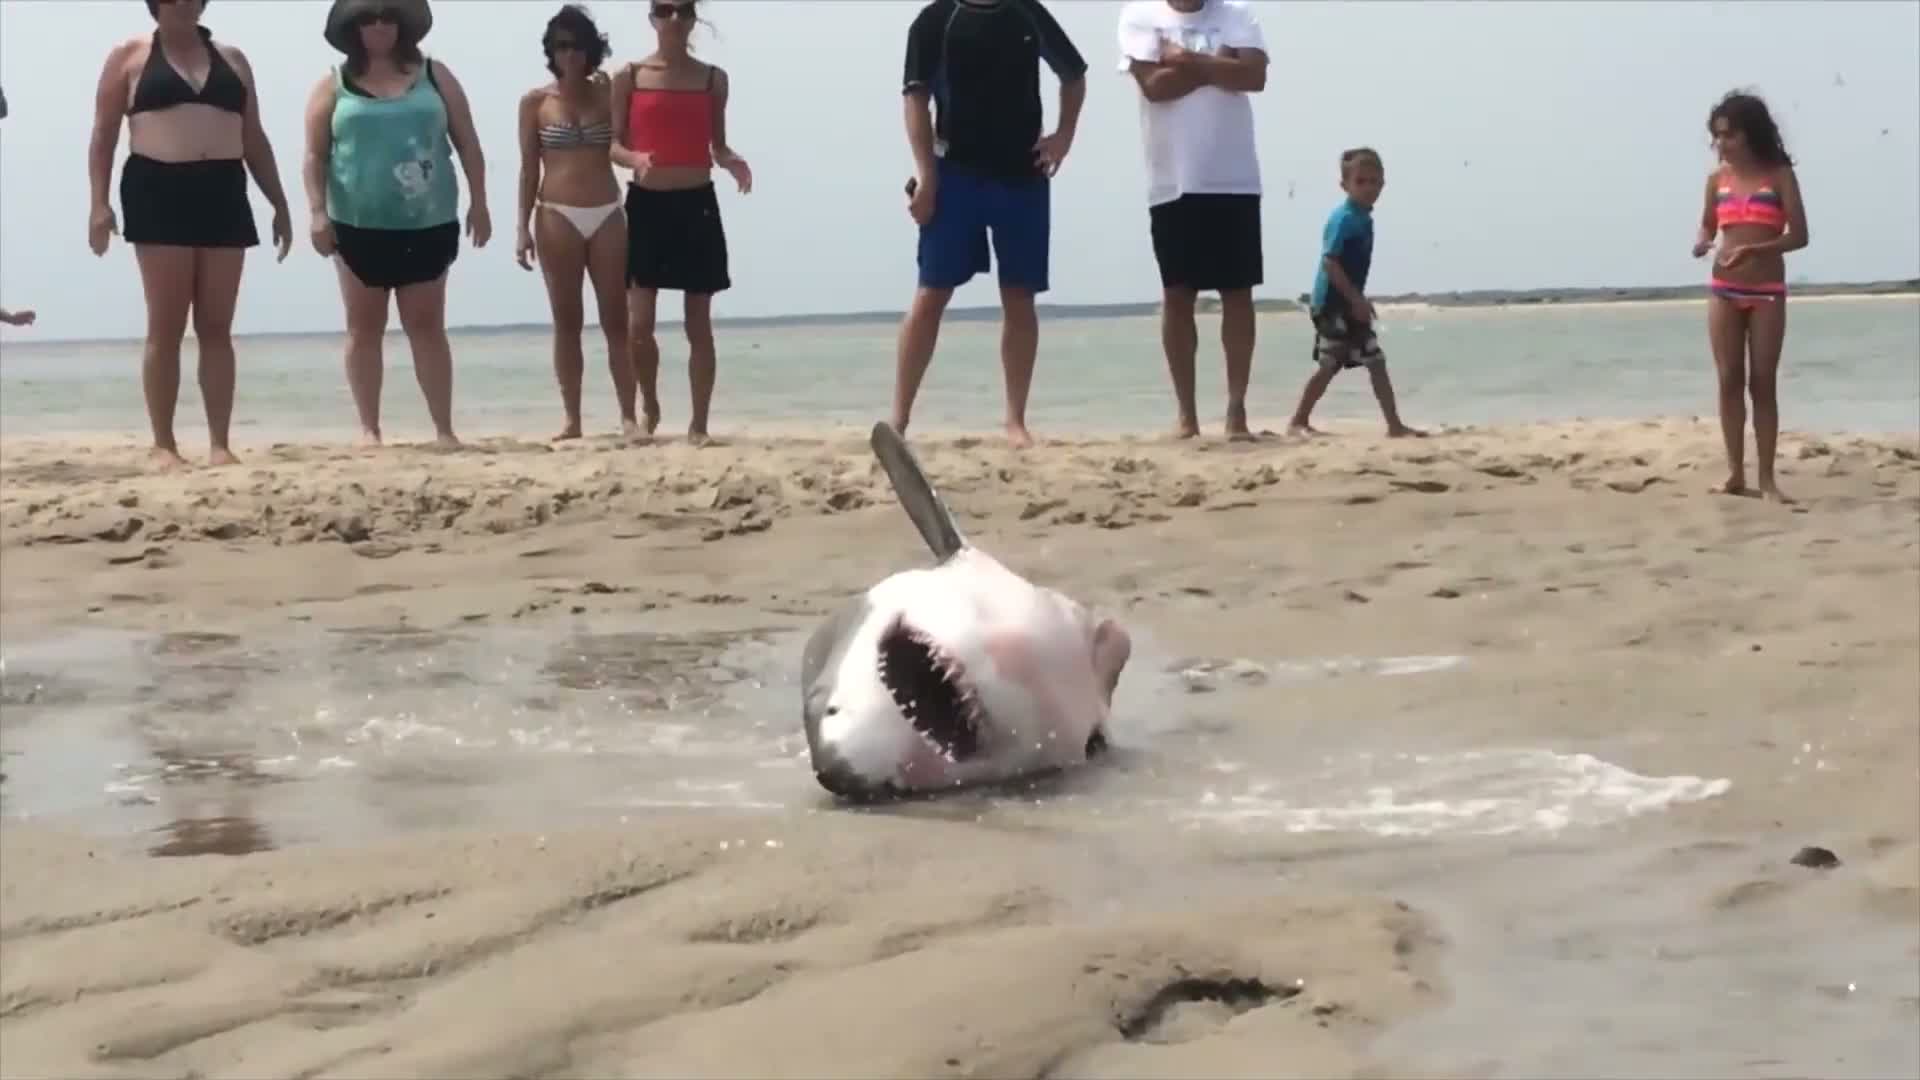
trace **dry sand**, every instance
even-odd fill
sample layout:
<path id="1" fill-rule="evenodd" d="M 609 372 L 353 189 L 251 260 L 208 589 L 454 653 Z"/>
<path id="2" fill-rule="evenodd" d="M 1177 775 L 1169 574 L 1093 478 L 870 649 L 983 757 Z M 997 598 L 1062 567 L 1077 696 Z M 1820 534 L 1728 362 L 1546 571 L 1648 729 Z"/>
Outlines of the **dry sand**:
<path id="1" fill-rule="evenodd" d="M 1030 576 L 1116 611 L 1150 644 L 1124 679 L 1151 680 L 1156 657 L 1461 655 L 1464 668 L 1414 679 L 1253 680 L 1176 699 L 1144 755 L 1232 745 L 1278 763 L 1307 746 L 1529 746 L 1592 751 L 1636 775 L 1725 778 L 1719 795 L 1556 834 L 1380 838 L 1350 831 L 1182 830 L 1143 791 L 1176 797 L 1197 781 L 1173 767 L 1119 770 L 1079 801 L 880 814 L 829 810 L 821 799 L 776 813 L 649 813 L 561 826 L 501 797 L 470 806 L 464 826 L 299 844 L 240 857 L 147 858 L 141 838 L 9 818 L 0 846 L 0 1072 L 7 1076 L 793 1076 L 1893 1075 L 1920 1060 L 1920 459 L 1915 439 L 1785 437 L 1781 480 L 1798 507 L 1707 495 L 1721 468 L 1709 421 L 1444 431 L 1428 441 L 1389 441 L 1358 428 L 1306 443 L 1059 442 L 1018 455 L 989 440 L 931 440 L 922 460 L 977 540 Z M 922 556 L 858 435 L 720 447 L 485 444 L 455 455 L 290 445 L 253 453 L 241 467 L 152 477 L 136 444 L 8 441 L 0 450 L 0 608 L 8 641 L 85 624 L 266 641 L 292 624 L 432 630 L 645 617 L 677 631 L 806 626 L 851 592 Z M 1787 860 L 1808 843 L 1838 852 L 1841 866 L 1810 871 Z M 3 797 L 36 762 L 9 757 Z"/>

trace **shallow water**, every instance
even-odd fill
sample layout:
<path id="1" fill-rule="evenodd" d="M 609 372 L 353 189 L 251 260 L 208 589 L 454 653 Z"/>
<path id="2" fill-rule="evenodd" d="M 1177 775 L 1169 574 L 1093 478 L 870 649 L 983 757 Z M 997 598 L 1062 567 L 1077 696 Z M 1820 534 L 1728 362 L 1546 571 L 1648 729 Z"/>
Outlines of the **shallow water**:
<path id="1" fill-rule="evenodd" d="M 1480 1076 L 1913 1075 L 1920 1064 L 1920 944 L 1910 923 L 1812 917 L 1789 906 L 1716 907 L 1713 897 L 1781 842 L 1777 836 L 1710 844 L 1655 826 L 1666 807 L 1724 795 L 1726 778 L 1641 776 L 1607 760 L 1620 746 L 1472 746 L 1440 730 L 1420 744 L 1377 745 L 1366 716 L 1326 719 L 1268 711 L 1269 694 L 1310 679 L 1443 679 L 1474 664 L 1474 657 L 1176 656 L 1142 634 L 1117 700 L 1110 760 L 1057 778 L 858 813 L 929 815 L 1061 838 L 1054 891 L 1080 898 L 1088 914 L 1271 893 L 1310 879 L 1390 892 L 1433 916 L 1449 941 L 1441 957 L 1450 1005 L 1389 1033 L 1382 1049 Z M 141 634 L 101 629 L 6 641 L 0 661 L 0 814 L 136 839 L 151 855 L 236 854 L 304 843 L 348 843 L 408 830 L 444 827 L 539 829 L 643 820 L 651 809 L 725 808 L 775 816 L 833 812 L 807 769 L 794 672 L 805 627 L 671 636 L 622 625 L 474 625 L 455 630 L 298 626 L 271 640 L 206 633 Z"/>

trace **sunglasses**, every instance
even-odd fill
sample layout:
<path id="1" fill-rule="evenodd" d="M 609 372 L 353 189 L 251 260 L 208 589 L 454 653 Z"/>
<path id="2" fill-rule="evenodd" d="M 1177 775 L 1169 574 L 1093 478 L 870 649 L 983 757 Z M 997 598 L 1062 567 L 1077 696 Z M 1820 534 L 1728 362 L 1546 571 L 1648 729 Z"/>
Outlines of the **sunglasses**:
<path id="1" fill-rule="evenodd" d="M 358 28 L 362 28 L 376 24 L 390 24 L 397 25 L 399 21 L 399 15 L 392 9 L 378 9 L 359 13 L 352 19 L 352 25 Z"/>
<path id="2" fill-rule="evenodd" d="M 691 21 L 695 16 L 694 5 L 690 3 L 654 3 L 651 7 L 651 13 L 653 18 L 664 20 L 678 19 Z"/>

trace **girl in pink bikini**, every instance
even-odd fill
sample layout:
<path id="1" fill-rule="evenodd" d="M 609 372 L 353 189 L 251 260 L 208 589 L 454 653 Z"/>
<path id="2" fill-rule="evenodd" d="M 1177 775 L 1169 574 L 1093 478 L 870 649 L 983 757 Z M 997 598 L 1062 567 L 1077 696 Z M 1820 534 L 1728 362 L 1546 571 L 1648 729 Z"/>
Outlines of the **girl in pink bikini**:
<path id="1" fill-rule="evenodd" d="M 1777 486 L 1774 470 L 1778 422 L 1776 379 L 1785 334 L 1787 293 L 1784 253 L 1806 247 L 1809 237 L 1805 211 L 1791 159 L 1766 104 L 1757 96 L 1733 91 L 1711 110 L 1707 124 L 1722 164 L 1707 177 L 1701 223 L 1693 253 L 1697 259 L 1715 251 L 1708 304 L 1709 339 L 1718 375 L 1720 417 L 1729 470 L 1728 480 L 1715 491 L 1789 502 Z M 1757 492 L 1746 487 L 1744 460 L 1746 398 L 1751 394 L 1757 460 Z"/>

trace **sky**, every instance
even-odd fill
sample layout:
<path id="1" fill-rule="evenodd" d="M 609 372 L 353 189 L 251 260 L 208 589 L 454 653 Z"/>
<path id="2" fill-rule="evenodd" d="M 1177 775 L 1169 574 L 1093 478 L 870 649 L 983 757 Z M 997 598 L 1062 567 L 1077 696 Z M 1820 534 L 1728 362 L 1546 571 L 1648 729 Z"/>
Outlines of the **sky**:
<path id="1" fill-rule="evenodd" d="M 1696 2 L 1285 2 L 1258 0 L 1272 68 L 1254 109 L 1264 182 L 1265 297 L 1291 297 L 1310 288 L 1322 222 L 1338 200 L 1338 152 L 1361 142 L 1379 148 L 1387 166 L 1370 292 L 1692 284 L 1706 269 L 1689 257 L 1705 173 L 1713 166 L 1705 115 L 1728 88 L 1757 88 L 1780 118 L 1808 204 L 1812 246 L 1790 256 L 1790 276 L 1817 281 L 1920 277 L 1920 4 L 1911 0 Z M 909 0 L 707 0 L 695 50 L 730 72 L 729 141 L 754 165 L 755 189 L 743 197 L 717 172 L 735 285 L 715 302 L 720 317 L 902 309 L 914 288 L 914 233 L 900 189 L 912 166 L 901 121 L 900 86 L 906 28 L 922 4 Z M 86 156 L 93 86 L 110 47 L 153 26 L 140 0 L 0 0 L 0 80 L 12 112 L 0 125 L 0 304 L 37 309 L 36 340 L 140 336 L 144 312 L 133 251 L 118 242 L 100 259 L 86 248 Z M 1049 6 L 1091 64 L 1087 101 L 1073 149 L 1054 185 L 1051 303 L 1148 302 L 1159 292 L 1149 239 L 1136 87 L 1118 68 L 1116 0 L 1052 0 Z M 542 282 L 513 263 L 519 96 L 548 78 L 538 42 L 558 0 L 435 0 L 436 25 L 423 47 L 463 79 L 485 148 L 494 238 L 485 250 L 464 248 L 450 275 L 449 322 L 460 326 L 547 322 Z M 309 248 L 299 170 L 304 95 L 339 57 L 322 40 L 326 0 L 210 0 L 203 25 L 248 53 L 293 213 L 296 250 L 278 265 L 265 244 L 248 258 L 235 331 L 337 331 L 343 323 L 333 269 Z M 640 0 L 589 3 L 619 61 L 644 56 L 654 38 Z M 957 305 L 995 305 L 990 276 L 962 288 Z M 1049 124 L 1057 109 L 1051 74 L 1041 81 Z M 256 190 L 255 215 L 264 240 L 271 215 Z"/>

